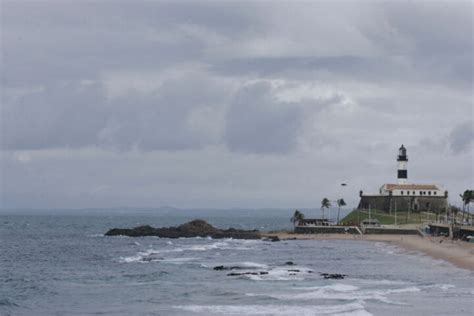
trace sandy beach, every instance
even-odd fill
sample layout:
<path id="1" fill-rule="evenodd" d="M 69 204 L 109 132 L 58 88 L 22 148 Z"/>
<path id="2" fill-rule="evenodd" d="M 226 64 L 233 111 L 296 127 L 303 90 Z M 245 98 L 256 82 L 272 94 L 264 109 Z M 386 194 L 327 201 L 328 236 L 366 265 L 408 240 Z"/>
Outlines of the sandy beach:
<path id="1" fill-rule="evenodd" d="M 422 237 L 414 235 L 371 235 L 315 234 L 297 234 L 286 232 L 280 232 L 276 233 L 269 233 L 265 236 L 277 236 L 282 240 L 291 240 L 295 239 L 304 240 L 359 240 L 366 241 L 383 242 L 400 247 L 407 250 L 421 252 L 434 258 L 444 260 L 453 264 L 458 267 L 474 271 L 474 243 L 469 243 L 461 241 L 453 240 L 443 237 Z"/>

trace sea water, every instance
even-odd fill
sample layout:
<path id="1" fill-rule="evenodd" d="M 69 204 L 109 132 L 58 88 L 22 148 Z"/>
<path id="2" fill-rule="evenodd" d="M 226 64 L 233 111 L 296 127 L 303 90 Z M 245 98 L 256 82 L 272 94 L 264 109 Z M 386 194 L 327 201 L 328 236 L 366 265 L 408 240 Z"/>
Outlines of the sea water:
<path id="1" fill-rule="evenodd" d="M 398 315 L 472 315 L 474 310 L 474 273 L 416 252 L 409 252 L 387 244 L 353 240 L 335 241 L 290 241 L 272 242 L 260 240 L 244 240 L 199 238 L 175 239 L 148 237 L 104 237 L 104 233 L 111 227 L 131 227 L 147 224 L 157 227 L 175 225 L 197 218 L 205 219 L 215 226 L 265 230 L 291 228 L 291 211 L 276 210 L 254 211 L 243 210 L 225 211 L 141 211 L 127 210 L 120 212 L 77 211 L 61 212 L 3 212 L 0 217 L 0 315 L 85 315 L 89 314 L 124 315 Z M 320 273 L 337 273 L 347 275 L 344 279 L 325 279 Z M 220 265 L 239 268 L 234 270 L 213 270 Z M 230 271 L 244 274 L 229 276 Z"/>

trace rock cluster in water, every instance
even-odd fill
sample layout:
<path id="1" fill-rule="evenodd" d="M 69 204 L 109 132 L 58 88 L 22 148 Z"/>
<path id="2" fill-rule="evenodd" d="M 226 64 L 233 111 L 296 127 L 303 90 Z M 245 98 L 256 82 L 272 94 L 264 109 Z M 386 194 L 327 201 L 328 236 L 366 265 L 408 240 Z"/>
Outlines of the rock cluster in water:
<path id="1" fill-rule="evenodd" d="M 214 265 L 213 270 L 218 271 L 228 271 L 227 276 L 234 276 L 257 275 L 268 275 L 273 270 L 272 268 L 261 271 L 265 268 L 257 267 L 253 267 L 234 265 L 226 266 L 220 265 L 215 267 Z M 299 274 L 310 274 L 314 272 L 309 269 L 298 269 L 284 269 L 288 276 L 295 276 Z M 323 278 L 328 279 L 334 279 L 338 280 L 343 279 L 347 276 L 345 274 L 329 273 L 319 273 Z M 292 266 L 296 264 L 291 261 L 285 262 L 285 266 Z M 247 271 L 249 270 L 261 270 L 259 271 Z M 282 271 L 280 268 L 280 274 Z"/>
<path id="2" fill-rule="evenodd" d="M 324 273 L 320 273 L 320 275 L 324 277 L 326 279 L 344 279 L 346 275 L 344 274 L 336 274 Z"/>
<path id="3" fill-rule="evenodd" d="M 154 236 L 158 237 L 169 238 L 192 237 L 206 237 L 217 238 L 252 239 L 259 239 L 262 237 L 258 230 L 242 230 L 231 228 L 225 230 L 216 228 L 203 220 L 193 220 L 193 221 L 174 227 L 155 228 L 150 226 L 141 226 L 129 229 L 125 228 L 113 228 L 106 232 L 105 236 L 116 236 L 120 235 L 134 237 Z"/>

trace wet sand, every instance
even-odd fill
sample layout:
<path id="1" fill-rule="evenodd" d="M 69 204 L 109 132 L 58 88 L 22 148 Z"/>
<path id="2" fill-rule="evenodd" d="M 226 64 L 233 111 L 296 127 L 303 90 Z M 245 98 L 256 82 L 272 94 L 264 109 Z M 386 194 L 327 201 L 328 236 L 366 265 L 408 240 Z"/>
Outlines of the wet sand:
<path id="1" fill-rule="evenodd" d="M 469 243 L 462 241 L 454 241 L 448 238 L 442 237 L 422 237 L 415 235 L 362 235 L 340 234 L 297 234 L 285 232 L 264 234 L 267 236 L 277 236 L 282 240 L 291 240 L 295 239 L 302 240 L 357 240 L 366 241 L 383 242 L 400 247 L 407 250 L 414 251 L 418 251 L 426 254 L 436 259 L 444 260 L 453 264 L 458 267 L 474 271 L 474 243 Z"/>

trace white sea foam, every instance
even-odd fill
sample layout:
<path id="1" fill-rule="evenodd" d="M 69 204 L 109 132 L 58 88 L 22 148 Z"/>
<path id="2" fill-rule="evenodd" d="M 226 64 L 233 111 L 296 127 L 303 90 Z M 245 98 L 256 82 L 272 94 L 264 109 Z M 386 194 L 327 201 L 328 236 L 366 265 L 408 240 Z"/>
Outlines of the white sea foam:
<path id="1" fill-rule="evenodd" d="M 374 300 L 389 304 L 404 305 L 393 301 L 386 298 L 390 294 L 395 294 L 419 292 L 421 290 L 416 287 L 410 287 L 394 289 L 379 289 L 381 290 L 373 289 L 364 290 L 352 285 L 342 283 L 325 286 L 305 288 L 294 288 L 300 291 L 298 293 L 282 294 L 276 294 L 272 293 L 268 294 L 247 294 L 249 295 L 270 297 L 285 301 L 287 300 L 292 301 L 297 300 L 306 301 L 310 301 L 318 299 L 325 299 L 353 301 L 356 300 L 362 302 L 369 300 Z M 302 289 L 307 289 L 307 292 L 301 292 Z"/>
<path id="2" fill-rule="evenodd" d="M 120 257 L 119 261 L 123 263 L 141 262 L 143 258 L 142 256 L 137 254 L 138 255 L 126 257 Z"/>
<path id="3" fill-rule="evenodd" d="M 373 314 L 368 312 L 360 302 L 354 302 L 354 303 L 335 305 L 313 305 L 309 306 L 293 305 L 190 305 L 174 306 L 174 308 L 194 313 L 213 314 L 238 315 L 345 315 L 368 316 Z"/>
<path id="4" fill-rule="evenodd" d="M 176 258 L 162 259 L 158 260 L 161 262 L 168 263 L 182 264 L 188 262 L 197 260 L 199 258 L 193 257 L 185 257 L 183 258 Z"/>
<path id="5" fill-rule="evenodd" d="M 126 257 L 120 257 L 119 261 L 128 263 L 135 262 L 141 262 L 156 261 L 154 260 L 147 260 L 145 259 L 151 256 L 161 254 L 178 253 L 190 251 L 191 252 L 197 252 L 223 249 L 240 250 L 252 249 L 248 247 L 238 247 L 231 245 L 226 241 L 213 242 L 215 243 L 193 245 L 185 247 L 177 247 L 170 249 L 159 249 L 159 250 L 151 248 L 147 250 L 138 252 L 138 253 L 132 256 Z M 172 245 L 172 243 L 168 241 L 168 245 Z"/>
<path id="6" fill-rule="evenodd" d="M 246 267 L 251 268 L 256 268 L 267 269 L 268 267 L 268 265 L 260 263 L 250 262 L 239 262 L 241 263 L 237 263 L 236 266 Z M 235 266 L 234 264 L 231 265 Z"/>
<path id="7" fill-rule="evenodd" d="M 323 289 L 338 292 L 351 292 L 355 291 L 359 289 L 359 287 L 347 284 L 337 283 L 338 284 L 333 284 L 324 286 L 316 287 L 298 287 L 293 289 L 302 290 L 316 290 Z"/>
<path id="8" fill-rule="evenodd" d="M 411 282 L 404 281 L 398 280 L 371 280 L 361 279 L 357 279 L 358 282 L 365 284 L 384 285 L 403 285 L 414 284 Z"/>
<path id="9" fill-rule="evenodd" d="M 379 293 L 384 294 L 388 294 L 405 293 L 421 292 L 420 288 L 413 286 L 405 288 L 392 289 L 378 290 L 377 290 Z"/>
<path id="10" fill-rule="evenodd" d="M 88 235 L 87 237 L 96 238 L 106 237 L 105 236 L 104 234 L 90 234 L 92 235 Z"/>

